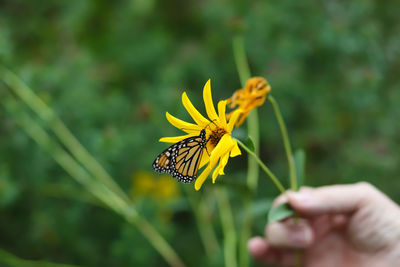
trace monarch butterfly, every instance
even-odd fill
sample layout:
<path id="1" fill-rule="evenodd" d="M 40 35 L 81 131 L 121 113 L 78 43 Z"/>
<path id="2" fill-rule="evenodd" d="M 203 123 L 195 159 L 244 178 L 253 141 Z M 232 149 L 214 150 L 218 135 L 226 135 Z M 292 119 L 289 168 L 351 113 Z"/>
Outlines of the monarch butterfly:
<path id="1" fill-rule="evenodd" d="M 203 150 L 206 146 L 207 142 L 205 129 L 203 129 L 198 136 L 190 137 L 183 140 L 179 142 L 174 144 L 161 153 L 154 161 L 152 167 L 156 172 L 161 173 L 168 173 L 170 174 L 179 181 L 185 183 L 190 183 L 195 180 L 202 156 Z"/>

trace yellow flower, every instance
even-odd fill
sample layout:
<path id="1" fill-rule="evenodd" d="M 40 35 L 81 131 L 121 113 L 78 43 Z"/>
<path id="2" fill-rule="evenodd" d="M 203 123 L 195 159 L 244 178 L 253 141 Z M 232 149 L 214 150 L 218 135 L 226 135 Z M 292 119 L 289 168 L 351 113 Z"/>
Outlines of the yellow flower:
<path id="1" fill-rule="evenodd" d="M 177 198 L 180 194 L 177 184 L 166 175 L 163 175 L 159 177 L 155 177 L 152 173 L 145 171 L 138 171 L 132 174 L 132 180 L 131 195 L 133 198 L 139 196 L 145 196 L 149 197 L 158 202 L 164 204 L 172 201 Z"/>
<path id="2" fill-rule="evenodd" d="M 155 181 L 153 174 L 145 171 L 138 171 L 132 174 L 132 182 L 131 193 L 132 197 L 140 195 L 141 196 L 150 196 L 154 189 Z"/>
<path id="3" fill-rule="evenodd" d="M 213 169 L 215 167 L 212 177 L 214 184 L 218 175 L 224 175 L 224 169 L 230 157 L 240 156 L 241 152 L 235 139 L 231 138 L 231 133 L 236 122 L 242 112 L 239 108 L 231 114 L 229 122 L 227 121 L 225 112 L 227 101 L 225 100 L 218 102 L 218 115 L 215 109 L 212 99 L 210 81 L 209 79 L 205 85 L 203 91 L 203 98 L 207 114 L 209 119 L 203 117 L 190 101 L 185 92 L 182 95 L 182 101 L 184 106 L 193 119 L 196 124 L 183 121 L 171 115 L 167 112 L 166 115 L 168 121 L 174 126 L 187 133 L 187 135 L 182 136 L 162 138 L 158 141 L 172 143 L 176 143 L 189 137 L 198 136 L 203 128 L 206 132 L 206 137 L 207 141 L 206 149 L 203 153 L 199 168 L 201 168 L 207 164 L 200 176 L 195 180 L 195 189 L 199 190 L 206 179 Z"/>
<path id="4" fill-rule="evenodd" d="M 157 186 L 155 188 L 154 194 L 160 201 L 165 203 L 166 202 L 176 199 L 180 194 L 179 188 L 176 182 L 167 175 L 162 175 L 158 180 Z"/>
<path id="5" fill-rule="evenodd" d="M 265 79 L 261 77 L 253 77 L 246 82 L 245 88 L 236 91 L 231 98 L 227 100 L 230 108 L 234 109 L 237 105 L 239 109 L 241 109 L 243 113 L 240 115 L 240 119 L 236 123 L 236 127 L 242 124 L 249 114 L 251 110 L 261 105 L 265 102 L 266 96 L 270 91 L 272 89 Z M 227 115 L 228 118 L 233 115 L 233 111 Z"/>
<path id="6" fill-rule="evenodd" d="M 171 220 L 173 214 L 170 203 L 171 203 L 179 199 L 180 195 L 180 191 L 179 187 L 175 181 L 173 181 L 168 175 L 155 176 L 151 173 L 146 171 L 137 171 L 132 174 L 131 196 L 133 200 L 137 200 L 143 197 L 147 197 L 151 199 L 157 206 L 156 213 L 158 218 L 163 222 L 167 222 Z"/>

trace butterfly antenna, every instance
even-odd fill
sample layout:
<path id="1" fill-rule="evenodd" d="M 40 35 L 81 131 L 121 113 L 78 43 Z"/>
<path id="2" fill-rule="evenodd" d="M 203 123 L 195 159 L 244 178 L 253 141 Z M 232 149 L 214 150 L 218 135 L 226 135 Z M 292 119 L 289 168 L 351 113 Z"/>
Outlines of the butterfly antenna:
<path id="1" fill-rule="evenodd" d="M 213 120 L 209 123 L 208 123 L 204 129 L 206 129 L 208 126 L 211 131 L 210 123 L 211 124 L 212 123 L 217 127 L 219 126 L 214 122 L 215 120 L 216 119 Z"/>

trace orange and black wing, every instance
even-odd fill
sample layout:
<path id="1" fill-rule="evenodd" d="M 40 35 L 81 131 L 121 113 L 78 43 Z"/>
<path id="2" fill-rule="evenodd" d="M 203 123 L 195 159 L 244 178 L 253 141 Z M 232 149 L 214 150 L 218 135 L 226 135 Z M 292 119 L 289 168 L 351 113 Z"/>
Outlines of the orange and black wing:
<path id="1" fill-rule="evenodd" d="M 200 163 L 203 152 L 204 147 L 202 144 L 203 141 L 201 137 L 197 137 L 190 140 L 188 140 L 181 145 L 177 151 L 176 156 L 172 159 L 174 162 L 174 166 L 172 170 L 171 175 L 180 181 L 185 183 L 189 183 L 195 180 Z"/>
<path id="2" fill-rule="evenodd" d="M 179 143 L 176 143 L 168 148 L 159 155 L 154 161 L 152 166 L 153 170 L 159 173 L 171 173 L 171 172 L 173 165 L 173 156 L 177 149 Z"/>
<path id="3" fill-rule="evenodd" d="M 187 138 L 173 145 L 167 149 L 157 157 L 153 164 L 153 168 L 156 172 L 165 173 L 169 173 L 180 182 L 189 183 L 195 180 L 200 163 L 206 143 L 205 130 L 202 130 L 199 136 Z"/>

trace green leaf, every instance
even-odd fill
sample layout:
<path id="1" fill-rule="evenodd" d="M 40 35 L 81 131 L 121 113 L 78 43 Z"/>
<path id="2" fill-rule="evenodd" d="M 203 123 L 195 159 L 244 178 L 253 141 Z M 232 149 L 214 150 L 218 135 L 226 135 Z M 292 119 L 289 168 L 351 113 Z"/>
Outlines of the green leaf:
<path id="1" fill-rule="evenodd" d="M 274 207 L 272 207 L 269 212 L 268 215 L 268 221 L 269 223 L 282 220 L 291 216 L 295 213 L 295 212 L 288 203 L 284 203 Z"/>
<path id="2" fill-rule="evenodd" d="M 236 128 L 232 131 L 231 136 L 242 141 L 243 142 L 245 142 L 245 138 L 246 139 L 248 135 L 247 131 L 241 128 Z"/>
<path id="3" fill-rule="evenodd" d="M 253 141 L 251 137 L 249 136 L 248 136 L 245 143 L 246 143 L 246 145 L 253 153 L 255 149 L 255 146 Z"/>
<path id="4" fill-rule="evenodd" d="M 298 188 L 304 185 L 305 175 L 305 171 L 306 155 L 304 151 L 305 150 L 299 149 L 294 153 L 293 159 L 294 157 L 295 168 L 297 180 L 297 184 Z"/>

